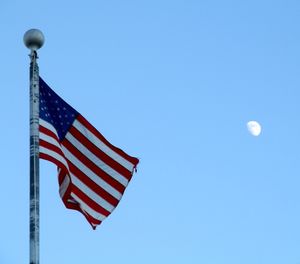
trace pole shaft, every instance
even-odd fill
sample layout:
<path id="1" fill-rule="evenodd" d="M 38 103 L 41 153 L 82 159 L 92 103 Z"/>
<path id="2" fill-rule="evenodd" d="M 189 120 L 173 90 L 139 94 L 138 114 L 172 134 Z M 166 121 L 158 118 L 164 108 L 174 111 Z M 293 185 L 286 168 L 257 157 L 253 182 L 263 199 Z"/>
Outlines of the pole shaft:
<path id="1" fill-rule="evenodd" d="M 37 63 L 37 55 L 36 51 L 31 51 L 30 58 L 31 58 L 30 69 L 30 264 L 39 264 L 39 69 Z"/>

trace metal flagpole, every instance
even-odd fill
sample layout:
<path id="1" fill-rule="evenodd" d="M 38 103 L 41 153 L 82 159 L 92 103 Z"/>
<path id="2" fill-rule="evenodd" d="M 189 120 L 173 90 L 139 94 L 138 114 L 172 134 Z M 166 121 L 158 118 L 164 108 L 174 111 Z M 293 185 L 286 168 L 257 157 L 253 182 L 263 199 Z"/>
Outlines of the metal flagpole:
<path id="1" fill-rule="evenodd" d="M 37 50 L 42 47 L 44 42 L 44 38 L 43 33 L 39 30 L 35 29 L 31 29 L 26 32 L 24 36 L 24 42 L 26 46 L 30 49 L 30 85 L 30 260 L 29 264 L 39 264 L 39 70 L 37 62 Z"/>

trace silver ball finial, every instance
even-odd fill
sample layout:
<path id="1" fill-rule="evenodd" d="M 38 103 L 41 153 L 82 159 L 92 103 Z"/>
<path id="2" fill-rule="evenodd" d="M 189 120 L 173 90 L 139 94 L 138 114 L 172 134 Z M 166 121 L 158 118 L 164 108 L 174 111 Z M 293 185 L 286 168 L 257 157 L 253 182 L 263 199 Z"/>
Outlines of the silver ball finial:
<path id="1" fill-rule="evenodd" d="M 23 39 L 26 46 L 28 48 L 33 51 L 35 51 L 42 47 L 44 43 L 45 39 L 43 34 L 40 30 L 36 29 L 29 29 L 24 35 Z"/>

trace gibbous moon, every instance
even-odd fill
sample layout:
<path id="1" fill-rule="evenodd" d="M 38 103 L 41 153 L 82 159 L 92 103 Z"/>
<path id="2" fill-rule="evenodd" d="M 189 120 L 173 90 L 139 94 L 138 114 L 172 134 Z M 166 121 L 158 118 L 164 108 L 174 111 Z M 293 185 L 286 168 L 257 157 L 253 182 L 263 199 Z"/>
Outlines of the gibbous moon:
<path id="1" fill-rule="evenodd" d="M 254 136 L 259 136 L 261 132 L 261 125 L 256 121 L 249 121 L 247 124 L 247 128 L 250 134 Z"/>

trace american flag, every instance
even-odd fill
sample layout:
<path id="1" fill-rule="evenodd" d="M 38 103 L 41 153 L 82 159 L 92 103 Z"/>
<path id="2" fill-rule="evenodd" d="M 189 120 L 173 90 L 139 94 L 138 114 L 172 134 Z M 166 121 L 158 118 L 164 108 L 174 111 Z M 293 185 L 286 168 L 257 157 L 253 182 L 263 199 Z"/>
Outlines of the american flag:
<path id="1" fill-rule="evenodd" d="M 138 159 L 130 156 L 120 149 L 111 144 L 79 113 L 61 98 L 40 78 L 40 105 L 39 128 L 39 157 L 52 162 L 57 165 L 58 169 L 59 193 L 66 207 L 70 209 L 74 209 L 79 211 L 83 214 L 94 229 L 113 211 L 118 204 L 126 188 L 139 161 Z"/>

